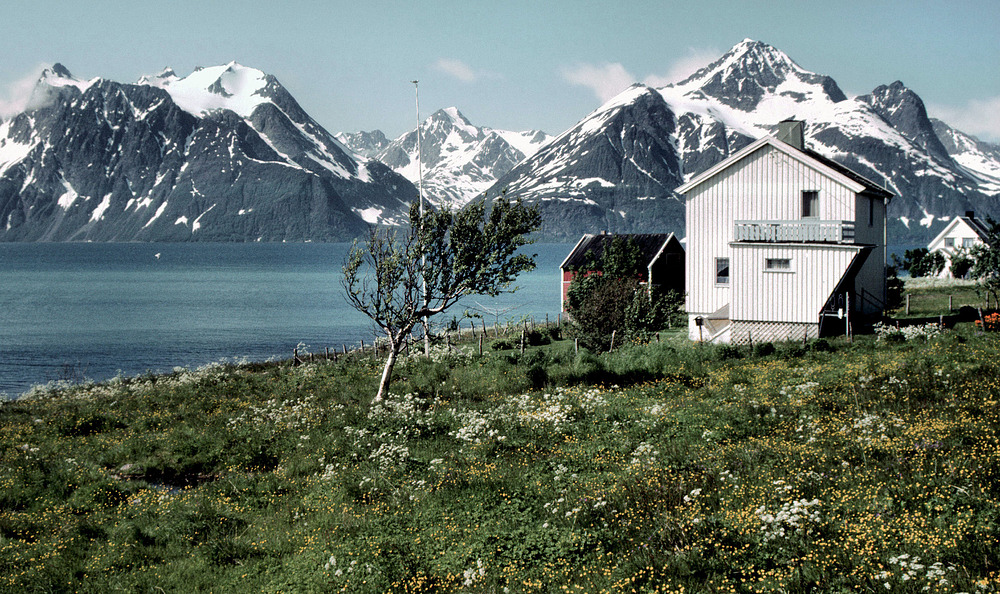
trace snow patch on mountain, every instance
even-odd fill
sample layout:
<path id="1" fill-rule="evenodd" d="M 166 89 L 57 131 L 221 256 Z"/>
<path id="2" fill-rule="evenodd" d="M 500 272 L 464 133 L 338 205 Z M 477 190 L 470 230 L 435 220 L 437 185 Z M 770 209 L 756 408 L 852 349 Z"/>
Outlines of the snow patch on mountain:
<path id="1" fill-rule="evenodd" d="M 153 77 L 143 76 L 137 83 L 161 88 L 167 91 L 175 103 L 182 109 L 193 115 L 201 117 L 220 109 L 228 109 L 243 117 L 249 117 L 258 105 L 270 101 L 265 92 L 267 77 L 262 71 L 242 66 L 234 61 L 224 65 L 211 67 L 199 67 L 191 74 L 183 78 L 177 77 L 170 68 Z"/>
<path id="2" fill-rule="evenodd" d="M 462 206 L 481 194 L 525 157 L 533 154 L 552 138 L 540 131 L 506 131 L 473 125 L 456 107 L 448 107 L 435 112 L 421 123 L 419 129 L 422 158 L 417 158 L 417 130 L 410 131 L 388 143 L 381 131 L 336 134 L 337 139 L 358 155 L 373 156 L 416 185 L 422 181 L 424 196 L 431 204 L 455 207 Z"/>

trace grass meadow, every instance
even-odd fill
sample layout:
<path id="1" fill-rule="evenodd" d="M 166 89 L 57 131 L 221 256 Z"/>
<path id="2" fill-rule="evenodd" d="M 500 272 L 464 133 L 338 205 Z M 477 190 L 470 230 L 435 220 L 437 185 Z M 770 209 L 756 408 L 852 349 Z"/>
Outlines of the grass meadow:
<path id="1" fill-rule="evenodd" d="M 756 346 L 754 350 L 687 344 L 681 336 L 600 355 L 574 349 L 565 339 L 526 350 L 438 349 L 430 359 L 411 357 L 399 364 L 392 400 L 370 407 L 381 367 L 369 358 L 304 364 L 226 365 L 77 386 L 48 385 L 0 408 L 0 592 L 532 592 L 997 592 L 1000 588 L 1000 338 L 964 325 L 952 331 Z"/>

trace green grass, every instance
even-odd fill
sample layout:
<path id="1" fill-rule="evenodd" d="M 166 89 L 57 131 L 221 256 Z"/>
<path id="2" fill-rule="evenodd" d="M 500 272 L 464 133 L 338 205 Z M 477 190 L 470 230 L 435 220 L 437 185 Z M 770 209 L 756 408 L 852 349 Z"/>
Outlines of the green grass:
<path id="1" fill-rule="evenodd" d="M 995 355 L 1000 339 L 962 327 L 927 340 L 788 343 L 750 351 L 688 344 L 676 330 L 651 345 L 629 345 L 610 354 L 577 353 L 566 339 L 527 349 L 436 351 L 431 359 L 412 357 L 400 363 L 391 401 L 371 408 L 380 368 L 367 358 L 289 366 L 212 366 L 195 371 L 36 391 L 31 397 L 0 406 L 0 591 L 161 592 L 924 592 L 994 592 L 1000 589 L 1000 363 Z"/>
<path id="2" fill-rule="evenodd" d="M 910 317 L 914 318 L 956 314 L 964 306 L 986 309 L 985 297 L 977 292 L 975 282 L 952 279 L 922 278 L 909 279 L 905 280 L 904 295 L 910 295 L 910 307 L 909 314 L 906 313 L 905 300 L 903 306 L 890 314 L 894 317 L 901 318 Z M 990 304 L 995 308 L 998 304 Z"/>

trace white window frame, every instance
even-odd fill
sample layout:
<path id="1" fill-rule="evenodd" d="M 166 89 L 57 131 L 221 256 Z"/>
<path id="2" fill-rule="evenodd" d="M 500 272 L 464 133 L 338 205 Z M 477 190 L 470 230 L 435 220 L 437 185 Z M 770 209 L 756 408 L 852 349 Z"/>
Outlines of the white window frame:
<path id="1" fill-rule="evenodd" d="M 764 258 L 764 271 L 770 273 L 790 273 L 794 272 L 792 265 L 792 258 Z M 784 263 L 788 266 L 781 266 L 780 263 Z"/>
<path id="2" fill-rule="evenodd" d="M 808 219 L 820 219 L 820 194 L 819 190 L 802 190 L 800 194 L 802 214 L 801 218 Z M 811 195 L 814 199 L 807 200 L 807 195 Z"/>
<path id="3" fill-rule="evenodd" d="M 731 271 L 731 259 L 727 257 L 717 257 L 714 259 L 715 263 L 715 285 L 718 287 L 730 287 Z M 724 269 L 726 273 L 724 281 L 720 281 L 720 273 Z M 725 262 L 724 267 L 720 266 L 721 262 Z"/>

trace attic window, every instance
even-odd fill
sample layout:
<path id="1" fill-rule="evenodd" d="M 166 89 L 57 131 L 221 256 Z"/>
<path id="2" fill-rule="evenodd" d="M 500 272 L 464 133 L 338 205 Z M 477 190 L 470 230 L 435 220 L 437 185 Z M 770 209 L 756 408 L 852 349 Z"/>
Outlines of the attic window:
<path id="1" fill-rule="evenodd" d="M 806 190 L 802 192 L 802 218 L 819 218 L 819 191 L 815 190 Z"/>
<path id="2" fill-rule="evenodd" d="M 949 237 L 944 239 L 944 247 L 949 248 L 954 248 L 955 246 L 955 238 L 951 237 Z"/>

